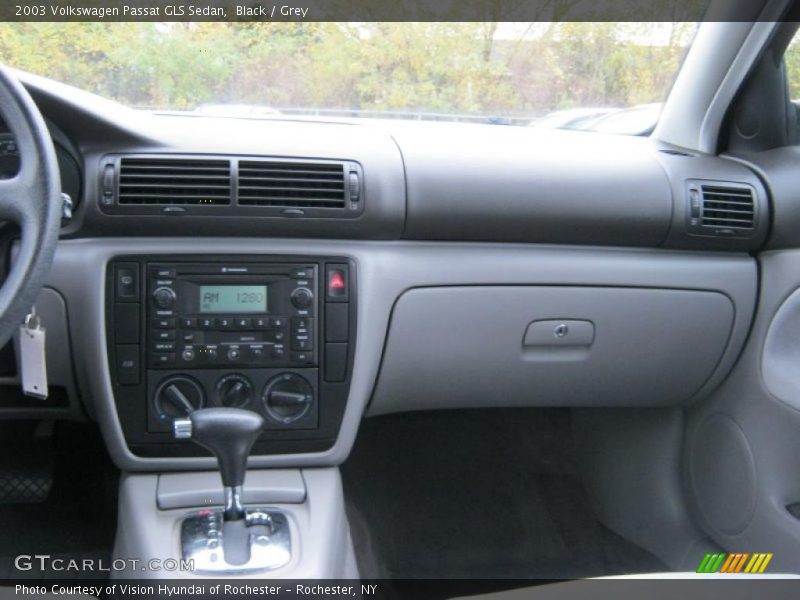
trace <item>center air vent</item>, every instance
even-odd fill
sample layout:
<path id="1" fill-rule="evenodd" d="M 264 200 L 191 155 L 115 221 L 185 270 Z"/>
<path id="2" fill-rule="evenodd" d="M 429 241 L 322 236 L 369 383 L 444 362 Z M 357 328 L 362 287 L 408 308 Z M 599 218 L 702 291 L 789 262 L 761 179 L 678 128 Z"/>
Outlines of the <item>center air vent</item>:
<path id="1" fill-rule="evenodd" d="M 363 172 L 361 165 L 355 161 L 319 158 L 213 155 L 145 154 L 106 155 L 100 166 L 100 209 L 110 214 L 283 219 L 357 219 L 363 214 L 365 199 Z"/>
<path id="2" fill-rule="evenodd" d="M 289 208 L 313 208 L 344 209 L 349 198 L 349 190 L 345 185 L 345 164 L 337 163 L 264 161 L 244 160 L 239 162 L 238 189 L 238 205 L 250 205 Z"/>
<path id="3" fill-rule="evenodd" d="M 118 201 L 119 205 L 229 205 L 231 201 L 231 175 L 230 160 L 167 158 L 123 157 L 120 162 Z"/>
<path id="4" fill-rule="evenodd" d="M 747 236 L 755 229 L 756 215 L 756 196 L 752 187 L 742 184 L 730 184 L 723 182 L 690 182 L 689 187 L 690 221 L 690 229 L 697 233 L 731 236 Z"/>

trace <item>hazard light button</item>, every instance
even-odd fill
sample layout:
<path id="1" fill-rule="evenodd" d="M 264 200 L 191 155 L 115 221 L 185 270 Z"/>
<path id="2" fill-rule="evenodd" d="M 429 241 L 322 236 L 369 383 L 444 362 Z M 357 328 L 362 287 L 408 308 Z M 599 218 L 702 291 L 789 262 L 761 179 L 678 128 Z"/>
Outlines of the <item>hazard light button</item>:
<path id="1" fill-rule="evenodd" d="M 348 266 L 344 264 L 326 265 L 326 279 L 327 285 L 326 300 L 336 302 L 345 302 L 349 300 L 349 275 Z"/>

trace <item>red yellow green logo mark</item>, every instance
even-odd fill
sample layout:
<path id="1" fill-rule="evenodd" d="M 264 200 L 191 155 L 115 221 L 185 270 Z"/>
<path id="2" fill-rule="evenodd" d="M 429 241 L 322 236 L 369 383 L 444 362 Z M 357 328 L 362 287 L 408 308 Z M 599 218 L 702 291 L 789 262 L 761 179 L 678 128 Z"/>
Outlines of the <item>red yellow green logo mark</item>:
<path id="1" fill-rule="evenodd" d="M 773 557 L 773 553 L 707 553 L 695 572 L 700 573 L 740 573 L 759 574 L 764 573 L 767 566 Z"/>

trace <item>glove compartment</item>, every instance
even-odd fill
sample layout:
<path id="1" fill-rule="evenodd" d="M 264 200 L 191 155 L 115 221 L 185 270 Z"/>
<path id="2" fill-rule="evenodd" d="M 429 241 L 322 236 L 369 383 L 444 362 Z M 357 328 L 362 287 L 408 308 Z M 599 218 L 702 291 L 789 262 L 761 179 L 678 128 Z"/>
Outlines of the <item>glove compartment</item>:
<path id="1" fill-rule="evenodd" d="M 398 298 L 392 314 L 382 364 L 369 415 L 423 409 L 505 406 L 548 406 L 645 407 L 678 405 L 692 399 L 714 372 L 727 347 L 734 322 L 735 309 L 729 297 L 719 292 L 670 289 L 554 286 L 455 286 L 409 289 Z"/>

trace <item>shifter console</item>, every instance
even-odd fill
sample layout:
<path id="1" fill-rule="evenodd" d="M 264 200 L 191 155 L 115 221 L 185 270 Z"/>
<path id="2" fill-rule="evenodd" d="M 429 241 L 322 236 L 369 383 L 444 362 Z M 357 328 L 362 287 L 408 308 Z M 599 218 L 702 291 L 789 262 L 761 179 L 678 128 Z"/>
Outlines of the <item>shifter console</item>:
<path id="1" fill-rule="evenodd" d="M 173 421 L 175 439 L 189 439 L 210 451 L 217 459 L 224 488 L 225 505 L 223 510 L 201 510 L 187 516 L 181 525 L 181 536 L 184 559 L 193 559 L 196 570 L 211 572 L 251 571 L 273 569 L 287 563 L 291 556 L 291 541 L 288 524 L 285 515 L 265 509 L 244 509 L 241 500 L 248 455 L 263 426 L 263 418 L 255 412 L 234 408 L 212 408 L 193 411 L 188 418 Z"/>
<path id="2" fill-rule="evenodd" d="M 225 535 L 222 525 L 222 510 L 202 509 L 186 515 L 181 526 L 181 542 L 183 558 L 194 562 L 194 572 L 209 574 L 254 572 L 272 570 L 286 565 L 291 558 L 291 540 L 288 520 L 284 514 L 277 512 L 270 512 L 259 509 L 245 509 L 245 529 L 248 535 L 247 544 L 248 559 L 242 564 L 231 564 L 228 560 L 229 556 L 222 551 Z"/>

